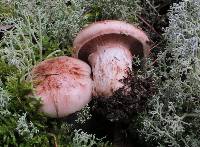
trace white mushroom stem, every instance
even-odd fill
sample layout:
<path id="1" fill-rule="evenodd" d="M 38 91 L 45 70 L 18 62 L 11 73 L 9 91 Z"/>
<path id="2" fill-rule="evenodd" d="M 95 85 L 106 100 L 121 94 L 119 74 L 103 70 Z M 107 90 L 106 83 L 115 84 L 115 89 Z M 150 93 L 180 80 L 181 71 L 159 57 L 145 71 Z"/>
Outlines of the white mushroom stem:
<path id="1" fill-rule="evenodd" d="M 119 42 L 114 42 L 116 43 L 109 43 L 98 47 L 97 51 L 89 55 L 88 60 L 92 68 L 94 84 L 93 95 L 96 96 L 111 96 L 113 93 L 115 91 L 123 86 L 123 83 L 119 80 L 121 80 L 128 76 L 128 71 L 132 70 L 132 56 L 129 50 L 126 46 Z"/>

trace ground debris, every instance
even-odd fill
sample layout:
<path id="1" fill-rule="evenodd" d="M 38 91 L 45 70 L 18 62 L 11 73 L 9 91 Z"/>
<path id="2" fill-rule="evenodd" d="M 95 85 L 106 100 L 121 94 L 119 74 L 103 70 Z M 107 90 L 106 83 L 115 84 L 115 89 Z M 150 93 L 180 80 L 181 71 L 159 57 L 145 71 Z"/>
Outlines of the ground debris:
<path id="1" fill-rule="evenodd" d="M 128 78 L 124 79 L 123 81 L 125 84 L 125 86 L 121 88 L 114 93 L 114 95 L 108 98 L 104 97 L 95 97 L 92 103 L 93 103 L 92 112 L 102 116 L 112 122 L 129 123 L 132 117 L 145 110 L 146 106 L 147 100 L 155 94 L 156 90 L 154 81 L 151 77 L 147 78 L 142 78 L 138 76 L 129 74 Z M 131 87 L 128 89 L 131 89 L 128 93 L 124 91 L 128 91 L 124 87 Z"/>

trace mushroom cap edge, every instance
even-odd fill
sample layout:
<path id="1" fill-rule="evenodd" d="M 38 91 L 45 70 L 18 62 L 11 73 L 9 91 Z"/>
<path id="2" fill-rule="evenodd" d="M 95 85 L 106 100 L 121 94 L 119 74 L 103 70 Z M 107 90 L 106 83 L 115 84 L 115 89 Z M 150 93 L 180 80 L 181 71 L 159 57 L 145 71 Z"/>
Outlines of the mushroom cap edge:
<path id="1" fill-rule="evenodd" d="M 150 41 L 148 37 L 144 32 L 133 25 L 123 21 L 113 20 L 103 20 L 105 21 L 101 21 L 95 22 L 89 25 L 79 32 L 75 39 L 73 43 L 74 51 L 75 52 L 73 56 L 77 58 L 78 58 L 79 51 L 85 44 L 98 37 L 101 36 L 109 34 L 120 34 L 124 35 L 129 36 L 140 41 L 143 46 L 144 57 L 145 57 L 149 54 L 150 50 Z"/>

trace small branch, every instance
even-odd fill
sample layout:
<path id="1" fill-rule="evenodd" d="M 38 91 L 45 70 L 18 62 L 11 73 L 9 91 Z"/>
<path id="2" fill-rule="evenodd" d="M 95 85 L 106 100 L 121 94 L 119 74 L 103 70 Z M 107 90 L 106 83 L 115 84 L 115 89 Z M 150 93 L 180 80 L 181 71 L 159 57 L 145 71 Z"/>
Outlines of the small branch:
<path id="1" fill-rule="evenodd" d="M 149 5 L 155 12 L 156 13 L 159 15 L 159 14 L 155 7 L 151 4 L 149 0 L 146 0 L 146 1 Z"/>
<path id="2" fill-rule="evenodd" d="M 145 21 L 143 17 L 142 19 L 142 17 L 137 15 L 138 18 L 144 23 L 154 32 L 161 38 L 163 38 L 161 34 L 157 32 L 153 26 L 149 24 L 146 20 Z"/>
<path id="3" fill-rule="evenodd" d="M 183 119 L 187 117 L 200 117 L 200 115 L 196 113 L 188 113 L 190 114 L 185 113 L 181 118 Z"/>

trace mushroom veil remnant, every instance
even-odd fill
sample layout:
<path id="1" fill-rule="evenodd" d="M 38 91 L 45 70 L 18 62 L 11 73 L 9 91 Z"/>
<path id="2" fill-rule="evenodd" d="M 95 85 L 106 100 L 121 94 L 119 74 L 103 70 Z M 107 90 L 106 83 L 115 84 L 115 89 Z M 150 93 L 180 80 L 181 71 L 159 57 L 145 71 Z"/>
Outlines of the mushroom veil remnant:
<path id="1" fill-rule="evenodd" d="M 41 111 L 47 115 L 51 117 L 63 117 L 78 111 L 86 105 L 91 100 L 92 90 L 92 79 L 90 78 L 91 72 L 90 66 L 80 60 L 71 57 L 61 56 L 63 57 L 58 57 L 46 60 L 40 63 L 35 67 L 33 68 L 32 73 L 34 86 L 36 91 L 35 92 L 36 95 L 42 98 L 42 104 Z"/>
<path id="2" fill-rule="evenodd" d="M 122 21 L 110 20 L 105 21 L 95 22 L 84 29 L 78 34 L 74 41 L 74 46 L 75 54 L 74 56 L 89 63 L 92 68 L 94 84 L 93 95 L 98 96 L 110 96 L 118 89 L 124 85 L 119 81 L 128 76 L 128 71 L 132 71 L 132 60 L 134 55 L 143 58 L 147 56 L 149 52 L 150 48 L 150 42 L 147 36 L 144 32 L 137 28 L 132 25 Z"/>

